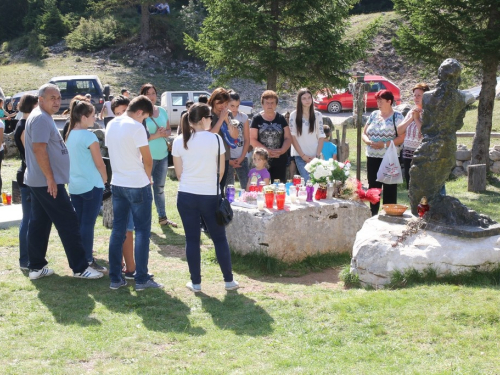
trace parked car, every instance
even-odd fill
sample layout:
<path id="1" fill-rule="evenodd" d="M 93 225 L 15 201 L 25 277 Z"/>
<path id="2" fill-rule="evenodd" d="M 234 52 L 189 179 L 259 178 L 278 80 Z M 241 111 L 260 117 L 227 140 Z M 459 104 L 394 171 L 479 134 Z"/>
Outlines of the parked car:
<path id="1" fill-rule="evenodd" d="M 67 109 L 68 109 L 71 99 L 78 94 L 83 95 L 89 94 L 92 96 L 91 101 L 96 109 L 96 113 L 100 112 L 105 101 L 108 97 L 110 93 L 109 85 L 103 86 L 98 76 L 94 75 L 75 75 L 73 76 L 60 76 L 51 78 L 49 82 L 58 86 L 60 90 L 62 99 L 60 113 Z"/>
<path id="2" fill-rule="evenodd" d="M 38 90 L 31 90 L 29 91 L 19 92 L 14 95 L 11 97 L 7 97 L 5 101 L 5 105 L 6 105 L 11 102 L 12 102 L 13 105 L 15 109 L 16 107 L 16 106 L 19 102 L 22 96 L 29 94 L 36 96 L 38 96 Z"/>
<path id="3" fill-rule="evenodd" d="M 180 122 L 180 115 L 186 108 L 186 102 L 191 101 L 197 104 L 199 96 L 204 95 L 210 97 L 211 93 L 201 90 L 199 91 L 166 91 L 161 94 L 161 98 L 160 105 L 167 111 L 170 125 L 174 127 L 178 126 Z M 250 116 L 251 118 L 253 107 L 253 103 L 250 101 L 240 101 L 240 111 Z"/>
<path id="4" fill-rule="evenodd" d="M 352 110 L 353 106 L 353 95 L 348 89 L 336 90 L 325 89 L 318 93 L 314 101 L 314 105 L 317 110 L 326 111 L 333 113 L 338 113 L 344 110 Z M 364 78 L 365 82 L 370 83 L 370 89 L 367 94 L 366 105 L 366 109 L 376 109 L 377 105 L 375 97 L 376 92 L 385 89 L 391 91 L 395 98 L 395 105 L 401 104 L 401 99 L 400 90 L 393 82 L 382 76 L 374 75 L 366 75 Z"/>

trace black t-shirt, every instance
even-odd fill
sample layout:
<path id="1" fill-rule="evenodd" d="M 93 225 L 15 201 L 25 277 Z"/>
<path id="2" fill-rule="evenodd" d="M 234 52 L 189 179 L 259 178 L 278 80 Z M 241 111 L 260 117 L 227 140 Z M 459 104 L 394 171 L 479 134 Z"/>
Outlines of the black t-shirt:
<path id="1" fill-rule="evenodd" d="M 20 167 L 17 172 L 16 177 L 19 186 L 23 187 L 26 186 L 23 181 L 24 179 L 24 174 L 26 169 L 25 156 L 25 149 L 21 140 L 21 136 L 25 128 L 26 123 L 26 119 L 21 119 L 18 124 L 15 130 L 14 137 L 15 143 L 19 150 L 22 162 Z"/>
<path id="2" fill-rule="evenodd" d="M 285 127 L 288 127 L 288 124 L 284 116 L 277 112 L 275 117 L 272 121 L 268 121 L 263 118 L 261 114 L 256 115 L 252 120 L 250 127 L 258 130 L 258 141 L 263 144 L 266 148 L 273 149 L 278 149 L 282 147 L 284 140 Z M 288 158 L 288 157 L 286 152 L 280 156 L 279 159 L 284 159 Z"/>

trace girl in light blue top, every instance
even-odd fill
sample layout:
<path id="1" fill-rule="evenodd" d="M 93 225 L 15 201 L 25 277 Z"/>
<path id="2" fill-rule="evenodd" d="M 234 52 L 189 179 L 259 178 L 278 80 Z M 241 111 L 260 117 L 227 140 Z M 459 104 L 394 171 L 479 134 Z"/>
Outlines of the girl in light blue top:
<path id="1" fill-rule="evenodd" d="M 87 130 L 94 122 L 95 109 L 92 104 L 86 101 L 74 100 L 70 106 L 70 123 L 66 143 L 70 158 L 70 178 L 68 187 L 72 203 L 80 224 L 80 232 L 88 263 L 93 268 L 100 271 L 106 271 L 106 268 L 97 264 L 93 256 L 94 227 L 101 205 L 104 185 L 107 181 L 106 168 L 101 155 L 98 139 L 95 134 Z"/>
<path id="2" fill-rule="evenodd" d="M 153 104 L 154 108 L 152 117 L 146 119 L 146 123 L 147 129 L 150 135 L 148 139 L 150 149 L 153 160 L 153 165 L 151 174 L 153 181 L 153 192 L 154 200 L 159 219 L 159 224 L 175 227 L 179 226 L 167 218 L 165 207 L 165 198 L 164 189 L 168 168 L 168 150 L 167 139 L 171 134 L 171 130 L 167 113 L 163 108 L 155 105 L 157 100 L 157 91 L 155 85 L 148 83 L 142 86 L 139 93 L 148 97 Z"/>

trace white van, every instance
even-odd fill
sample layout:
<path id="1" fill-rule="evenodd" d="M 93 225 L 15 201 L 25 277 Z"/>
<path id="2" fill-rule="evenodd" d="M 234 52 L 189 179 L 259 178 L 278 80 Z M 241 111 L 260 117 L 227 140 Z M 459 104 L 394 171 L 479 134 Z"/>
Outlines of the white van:
<path id="1" fill-rule="evenodd" d="M 186 102 L 191 101 L 197 104 L 199 96 L 205 95 L 209 98 L 211 94 L 209 92 L 200 90 L 201 91 L 167 91 L 162 93 L 160 104 L 167 112 L 171 128 L 179 126 L 181 113 L 186 109 Z M 242 100 L 239 110 L 247 115 L 251 116 L 253 108 L 253 104 L 250 102 L 243 102 Z"/>

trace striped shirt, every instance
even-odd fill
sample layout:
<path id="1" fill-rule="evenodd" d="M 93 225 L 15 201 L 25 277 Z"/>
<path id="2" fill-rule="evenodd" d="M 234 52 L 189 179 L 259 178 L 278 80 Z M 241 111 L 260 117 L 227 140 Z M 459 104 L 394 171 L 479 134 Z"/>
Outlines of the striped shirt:
<path id="1" fill-rule="evenodd" d="M 396 138 L 396 127 L 403 121 L 404 117 L 400 112 L 394 111 L 392 115 L 388 119 L 384 120 L 379 110 L 375 110 L 370 116 L 367 123 L 366 133 L 371 142 L 388 142 Z M 386 148 L 379 149 L 375 149 L 368 145 L 366 146 L 366 157 L 382 158 L 385 154 Z"/>

